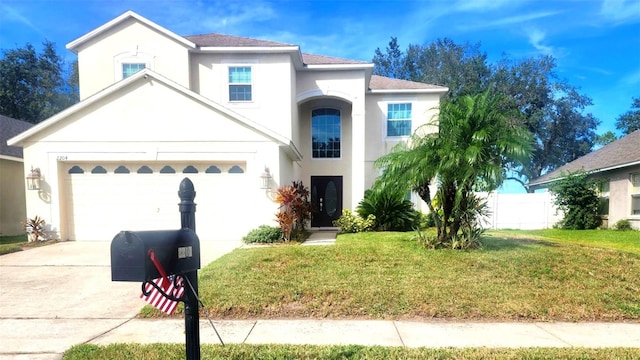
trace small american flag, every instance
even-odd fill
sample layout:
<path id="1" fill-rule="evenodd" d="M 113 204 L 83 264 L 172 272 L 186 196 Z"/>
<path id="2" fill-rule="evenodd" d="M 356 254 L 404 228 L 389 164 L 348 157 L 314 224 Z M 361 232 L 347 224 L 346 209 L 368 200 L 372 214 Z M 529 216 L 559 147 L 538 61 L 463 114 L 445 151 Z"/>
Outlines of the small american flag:
<path id="1" fill-rule="evenodd" d="M 174 313 L 178 303 L 178 301 L 171 300 L 167 298 L 151 284 L 147 283 L 145 287 L 145 293 L 149 293 L 149 295 L 145 297 L 144 293 L 140 295 L 141 298 L 159 310 L 169 315 Z M 181 298 L 184 293 L 184 286 L 182 277 L 178 276 L 175 282 L 175 287 L 174 284 L 174 280 L 175 274 L 168 277 L 161 277 L 153 280 L 152 282 L 156 284 L 168 294 L 176 298 Z"/>

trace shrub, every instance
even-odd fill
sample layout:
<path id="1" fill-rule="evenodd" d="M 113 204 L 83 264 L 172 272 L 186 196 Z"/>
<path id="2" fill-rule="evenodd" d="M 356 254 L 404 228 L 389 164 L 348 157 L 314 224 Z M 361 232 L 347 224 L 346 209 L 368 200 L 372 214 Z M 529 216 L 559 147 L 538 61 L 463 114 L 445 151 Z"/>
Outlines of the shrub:
<path id="1" fill-rule="evenodd" d="M 285 241 L 290 241 L 292 237 L 296 238 L 305 233 L 305 223 L 311 216 L 311 205 L 309 199 L 309 190 L 303 186 L 302 182 L 295 182 L 294 180 L 293 185 L 284 186 L 278 189 L 276 195 L 276 202 L 280 204 L 279 210 L 276 214 L 276 220 L 280 226 Z"/>
<path id="2" fill-rule="evenodd" d="M 46 240 L 45 233 L 45 228 L 46 224 L 45 220 L 36 215 L 34 218 L 28 218 L 23 224 L 24 229 L 28 235 L 28 242 L 38 241 L 39 239 L 43 241 Z"/>
<path id="3" fill-rule="evenodd" d="M 583 229 L 595 229 L 600 225 L 602 220 L 598 215 L 599 211 L 600 200 L 598 194 L 598 183 L 594 181 L 590 181 L 585 173 L 572 173 L 563 179 L 558 181 L 549 189 L 556 195 L 555 204 L 564 214 L 563 220 L 559 224 L 561 228 L 578 230 Z"/>
<path id="4" fill-rule="evenodd" d="M 621 219 L 615 223 L 614 228 L 616 230 L 623 231 L 632 230 L 631 224 L 629 220 L 625 219 Z"/>
<path id="5" fill-rule="evenodd" d="M 341 217 L 333 222 L 333 226 L 339 227 L 342 233 L 354 233 L 370 231 L 373 229 L 375 222 L 375 215 L 368 215 L 366 219 L 364 219 L 358 215 L 353 213 L 348 209 L 343 209 Z"/>
<path id="6" fill-rule="evenodd" d="M 420 229 L 430 228 L 435 227 L 435 221 L 433 215 L 433 213 L 423 214 L 425 213 L 420 213 Z"/>
<path id="7" fill-rule="evenodd" d="M 246 236 L 242 238 L 242 241 L 246 243 L 270 243 L 279 242 L 283 240 L 283 235 L 281 229 L 278 227 L 272 226 L 262 225 L 257 228 L 250 231 Z"/>
<path id="8" fill-rule="evenodd" d="M 366 218 L 370 215 L 375 215 L 375 220 L 374 229 L 381 231 L 409 231 L 420 226 L 420 214 L 414 209 L 411 201 L 405 199 L 405 193 L 386 188 L 376 188 L 365 191 L 364 199 L 360 202 L 357 208 L 357 212 L 362 218 Z"/>

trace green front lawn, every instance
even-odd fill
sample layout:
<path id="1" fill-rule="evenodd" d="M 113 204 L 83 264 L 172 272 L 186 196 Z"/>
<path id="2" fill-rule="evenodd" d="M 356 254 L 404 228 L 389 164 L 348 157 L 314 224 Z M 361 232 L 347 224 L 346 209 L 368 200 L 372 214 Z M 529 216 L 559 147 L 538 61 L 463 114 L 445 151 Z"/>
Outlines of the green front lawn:
<path id="1" fill-rule="evenodd" d="M 511 359 L 638 359 L 638 349 L 618 348 L 585 349 L 577 348 L 546 348 L 500 349 L 479 348 L 459 349 L 448 348 L 444 349 L 388 347 L 338 346 L 287 345 L 256 345 L 238 344 L 224 346 L 202 344 L 201 349 L 201 359 L 226 359 L 230 360 L 261 359 L 369 359 Z M 79 345 L 72 348 L 64 355 L 63 360 L 89 360 L 93 359 L 110 360 L 130 359 L 157 360 L 184 359 L 185 353 L 183 344 L 153 344 L 149 345 L 131 344 L 114 344 L 105 346 L 87 345 Z"/>
<path id="2" fill-rule="evenodd" d="M 615 321 L 640 319 L 640 287 L 636 280 L 640 267 L 639 245 L 627 247 L 634 252 L 612 250 L 599 247 L 579 246 L 567 241 L 571 233 L 562 233 L 562 238 L 531 236 L 524 232 L 514 235 L 509 232 L 491 232 L 483 241 L 483 249 L 472 251 L 424 250 L 410 240 L 412 233 L 369 233 L 340 235 L 335 246 L 322 247 L 286 246 L 238 249 L 200 270 L 199 292 L 212 317 L 219 319 L 258 318 L 408 319 L 423 320 L 438 319 L 494 321 Z M 627 233 L 600 230 L 605 239 Z M 142 313 L 146 316 L 158 316 L 147 307 Z"/>
<path id="3" fill-rule="evenodd" d="M 16 236 L 0 236 L 0 255 L 8 254 L 13 252 L 22 251 L 22 246 L 27 244 L 27 235 L 18 235 Z"/>
<path id="4" fill-rule="evenodd" d="M 482 250 L 468 251 L 424 250 L 411 240 L 411 233 L 375 233 L 340 235 L 335 246 L 308 247 L 295 245 L 238 249 L 200 270 L 200 294 L 212 317 L 217 319 L 244 318 L 312 318 L 409 319 L 429 321 L 435 319 L 493 321 L 558 321 L 607 321 L 640 319 L 640 290 L 635 279 L 640 267 L 640 244 L 634 240 L 639 233 L 605 231 L 577 233 L 560 230 L 532 231 L 492 231 L 484 238 Z M 202 359 L 487 359 L 637 359 L 639 349 L 537 348 L 509 349 L 474 348 L 460 349 L 401 348 L 397 347 L 261 345 L 235 344 L 225 346 L 203 344 Z M 180 359 L 184 357 L 184 344 L 114 344 L 109 346 L 80 345 L 68 350 L 63 359 Z M 159 316 L 147 306 L 144 313 L 149 316 Z"/>
<path id="5" fill-rule="evenodd" d="M 525 237 L 553 241 L 563 243 L 567 243 L 595 247 L 599 247 L 632 252 L 640 254 L 640 231 L 624 231 L 602 230 L 598 229 L 594 230 L 575 230 L 553 229 L 546 229 L 542 230 L 501 230 L 494 233 L 514 238 Z"/>

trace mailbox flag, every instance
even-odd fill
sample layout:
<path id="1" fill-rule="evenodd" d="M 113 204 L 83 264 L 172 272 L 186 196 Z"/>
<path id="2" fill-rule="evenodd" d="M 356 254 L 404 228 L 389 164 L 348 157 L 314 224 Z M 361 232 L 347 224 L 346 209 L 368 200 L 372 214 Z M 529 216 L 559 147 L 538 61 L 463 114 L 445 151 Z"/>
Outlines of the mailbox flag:
<path id="1" fill-rule="evenodd" d="M 145 287 L 145 293 L 149 293 L 149 295 L 145 297 L 144 293 L 139 296 L 153 306 L 163 312 L 169 315 L 174 313 L 178 303 L 178 301 L 171 300 L 167 298 L 151 284 L 147 283 Z M 151 281 L 154 283 L 168 294 L 178 299 L 182 297 L 184 293 L 184 286 L 182 277 L 178 276 L 175 282 L 175 287 L 174 284 L 174 279 L 175 275 L 172 275 L 167 278 L 160 277 Z"/>

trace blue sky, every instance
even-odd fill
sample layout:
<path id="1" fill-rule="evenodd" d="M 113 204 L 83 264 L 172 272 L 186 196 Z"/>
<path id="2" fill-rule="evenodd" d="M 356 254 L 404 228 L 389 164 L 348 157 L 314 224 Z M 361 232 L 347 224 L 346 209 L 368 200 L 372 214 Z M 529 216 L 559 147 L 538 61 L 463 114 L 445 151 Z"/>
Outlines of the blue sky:
<path id="1" fill-rule="evenodd" d="M 226 1 L 146 0 L 0 0 L 0 49 L 20 48 L 28 42 L 38 46 L 45 38 L 54 42 L 67 60 L 75 60 L 75 55 L 65 49 L 66 44 L 128 10 L 132 10 L 179 35 L 191 35 L 215 32 L 297 44 L 303 52 L 370 61 L 376 48 L 384 49 L 393 35 L 403 49 L 409 44 L 423 44 L 446 36 L 458 43 L 479 42 L 491 61 L 498 60 L 504 53 L 515 59 L 546 54 L 556 57 L 558 74 L 593 100 L 594 105 L 588 108 L 601 122 L 598 132 L 615 131 L 615 118 L 629 110 L 633 96 L 640 97 L 640 0 L 442 0 L 420 1 L 388 0 L 370 1 L 358 0 L 272 1 L 264 0 Z"/>
<path id="2" fill-rule="evenodd" d="M 20 48 L 28 42 L 38 46 L 45 38 L 55 42 L 64 57 L 73 61 L 75 55 L 63 48 L 66 44 L 128 10 L 132 10 L 179 35 L 191 35 L 214 32 L 299 44 L 303 52 L 370 61 L 377 46 L 383 50 L 392 36 L 396 36 L 403 50 L 409 44 L 424 44 L 438 38 L 449 37 L 458 43 L 479 41 L 492 62 L 505 54 L 517 58 L 549 54 L 557 58 L 557 73 L 592 99 L 595 104 L 587 109 L 603 122 L 598 129 L 599 133 L 614 129 L 615 118 L 630 109 L 632 96 L 640 96 L 640 0 L 559 0 L 458 0 L 407 1 L 395 0 L 364 1 L 352 0 L 279 1 L 249 0 L 242 1 L 126 0 L 121 1 L 93 0 L 0 0 L 0 49 Z"/>

